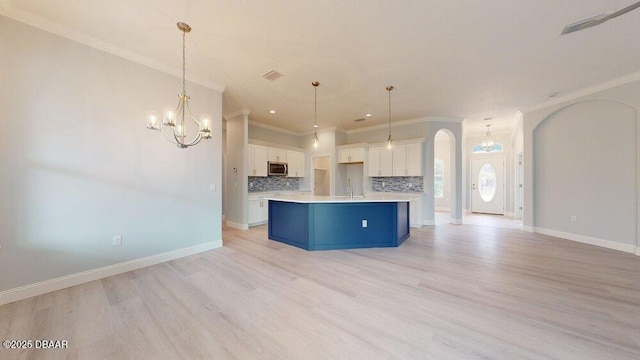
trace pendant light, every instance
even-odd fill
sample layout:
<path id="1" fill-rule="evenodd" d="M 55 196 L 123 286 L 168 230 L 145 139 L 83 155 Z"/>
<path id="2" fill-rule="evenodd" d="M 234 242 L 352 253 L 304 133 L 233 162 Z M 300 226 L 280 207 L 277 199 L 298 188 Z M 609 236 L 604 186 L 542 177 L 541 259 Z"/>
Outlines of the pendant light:
<path id="1" fill-rule="evenodd" d="M 388 92 L 389 99 L 388 118 L 388 133 L 387 146 L 388 150 L 392 150 L 392 146 L 391 125 L 391 91 L 395 88 L 392 86 L 387 86 L 386 89 Z"/>
<path id="2" fill-rule="evenodd" d="M 495 141 L 493 137 L 490 133 L 490 128 L 491 124 L 486 124 L 488 125 L 484 125 L 487 127 L 487 131 L 481 142 L 481 149 L 486 152 L 490 152 L 494 150 L 496 146 L 496 145 Z"/>
<path id="3" fill-rule="evenodd" d="M 147 128 L 153 131 L 158 131 L 164 136 L 166 140 L 174 144 L 183 149 L 196 145 L 203 139 L 211 139 L 211 116 L 207 114 L 200 115 L 200 121 L 196 120 L 191 113 L 189 106 L 189 97 L 186 92 L 186 62 L 185 41 L 186 33 L 191 32 L 191 27 L 187 24 L 179 21 L 176 25 L 182 33 L 182 91 L 179 95 L 179 101 L 176 108 L 166 107 L 161 123 L 155 112 L 150 112 L 147 121 Z M 191 138 L 189 138 L 187 126 L 192 122 L 197 130 L 192 130 Z M 170 131 L 170 135 L 168 137 L 162 129 L 166 129 Z"/>
<path id="4" fill-rule="evenodd" d="M 319 82 L 315 81 L 311 83 L 314 87 L 314 134 L 312 139 L 312 143 L 315 150 L 316 148 L 317 150 L 319 141 L 317 133 L 318 126 L 317 123 L 317 88 L 320 84 Z"/>

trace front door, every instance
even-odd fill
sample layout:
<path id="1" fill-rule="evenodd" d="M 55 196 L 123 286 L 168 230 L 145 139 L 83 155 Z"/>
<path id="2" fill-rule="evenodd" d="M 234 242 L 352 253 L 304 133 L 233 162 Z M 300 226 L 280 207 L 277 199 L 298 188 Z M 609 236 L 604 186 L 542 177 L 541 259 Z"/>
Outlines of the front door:
<path id="1" fill-rule="evenodd" d="M 471 185 L 471 211 L 478 213 L 499 214 L 504 215 L 505 199 L 504 179 L 505 171 L 505 164 L 503 156 L 496 158 L 484 158 L 472 159 Z"/>

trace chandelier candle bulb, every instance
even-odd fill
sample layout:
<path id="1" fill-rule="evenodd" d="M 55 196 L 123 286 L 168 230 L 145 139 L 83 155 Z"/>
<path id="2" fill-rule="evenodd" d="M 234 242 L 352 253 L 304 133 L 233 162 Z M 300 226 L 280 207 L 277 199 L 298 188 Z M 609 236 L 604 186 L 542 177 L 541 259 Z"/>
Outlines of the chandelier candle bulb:
<path id="1" fill-rule="evenodd" d="M 169 126 L 175 126 L 175 113 L 171 110 L 165 108 L 164 115 L 164 119 L 163 124 Z"/>
<path id="2" fill-rule="evenodd" d="M 147 128 L 153 130 L 159 130 L 158 124 L 157 119 L 158 121 L 157 114 L 153 111 L 149 113 L 148 117 Z"/>

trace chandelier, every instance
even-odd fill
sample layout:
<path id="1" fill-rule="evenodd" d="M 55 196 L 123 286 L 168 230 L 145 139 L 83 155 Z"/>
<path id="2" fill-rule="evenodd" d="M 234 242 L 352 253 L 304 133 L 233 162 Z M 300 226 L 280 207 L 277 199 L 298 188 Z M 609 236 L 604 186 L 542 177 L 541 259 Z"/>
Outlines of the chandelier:
<path id="1" fill-rule="evenodd" d="M 494 150 L 496 146 L 496 144 L 493 137 L 490 132 L 490 128 L 491 124 L 486 124 L 488 125 L 484 125 L 487 127 L 487 131 L 483 138 L 482 139 L 480 146 L 481 144 L 481 149 L 486 152 L 490 152 Z"/>
<path id="2" fill-rule="evenodd" d="M 315 81 L 311 83 L 314 87 L 314 134 L 312 139 L 312 143 L 315 150 L 316 148 L 317 150 L 319 141 L 317 133 L 318 126 L 317 123 L 317 88 L 320 84 L 319 82 Z"/>
<path id="3" fill-rule="evenodd" d="M 191 32 L 191 28 L 188 24 L 178 21 L 177 26 L 182 33 L 182 91 L 179 95 L 179 101 L 176 108 L 166 107 L 164 112 L 162 121 L 160 122 L 156 113 L 152 111 L 149 113 L 146 127 L 153 131 L 159 131 L 165 139 L 183 149 L 196 145 L 203 139 L 211 139 L 211 116 L 207 114 L 202 114 L 199 121 L 194 118 L 189 107 L 189 97 L 185 90 L 185 86 L 186 82 L 185 77 L 186 70 L 185 41 L 186 33 Z"/>
<path id="4" fill-rule="evenodd" d="M 395 88 L 392 86 L 387 86 L 386 89 L 387 90 L 389 95 L 388 118 L 388 133 L 387 146 L 388 150 L 392 150 L 392 146 L 391 125 L 391 91 Z"/>

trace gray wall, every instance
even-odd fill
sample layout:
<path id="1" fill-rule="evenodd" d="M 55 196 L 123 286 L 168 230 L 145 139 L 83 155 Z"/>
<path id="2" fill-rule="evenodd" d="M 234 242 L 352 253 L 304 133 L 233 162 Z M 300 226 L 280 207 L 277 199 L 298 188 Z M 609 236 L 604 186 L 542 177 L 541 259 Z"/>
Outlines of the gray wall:
<path id="1" fill-rule="evenodd" d="M 241 227 L 248 222 L 248 211 L 246 207 L 248 196 L 246 161 L 248 138 L 248 111 L 225 115 L 226 125 L 226 151 L 227 158 L 225 172 L 226 183 L 225 202 L 225 212 L 227 223 L 231 222 L 236 227 Z"/>
<path id="2" fill-rule="evenodd" d="M 187 150 L 179 149 L 145 128 L 147 110 L 177 103 L 180 79 L 0 16 L 0 106 L 4 118 L 0 141 L 0 291 L 113 264 L 221 239 L 221 93 L 190 83 L 186 84 L 194 114 L 209 113 L 213 118 L 213 139 Z M 114 235 L 123 235 L 123 245 L 115 248 L 111 242 Z M 216 185 L 217 191 L 209 192 L 210 184 Z"/>
<path id="3" fill-rule="evenodd" d="M 544 232 L 560 232 L 563 236 L 582 241 L 592 242 L 632 252 L 637 242 L 638 208 L 638 114 L 640 82 L 636 81 L 592 94 L 524 113 L 525 195 L 524 225 L 526 229 Z M 571 222 L 571 216 L 577 216 L 577 222 Z"/>

